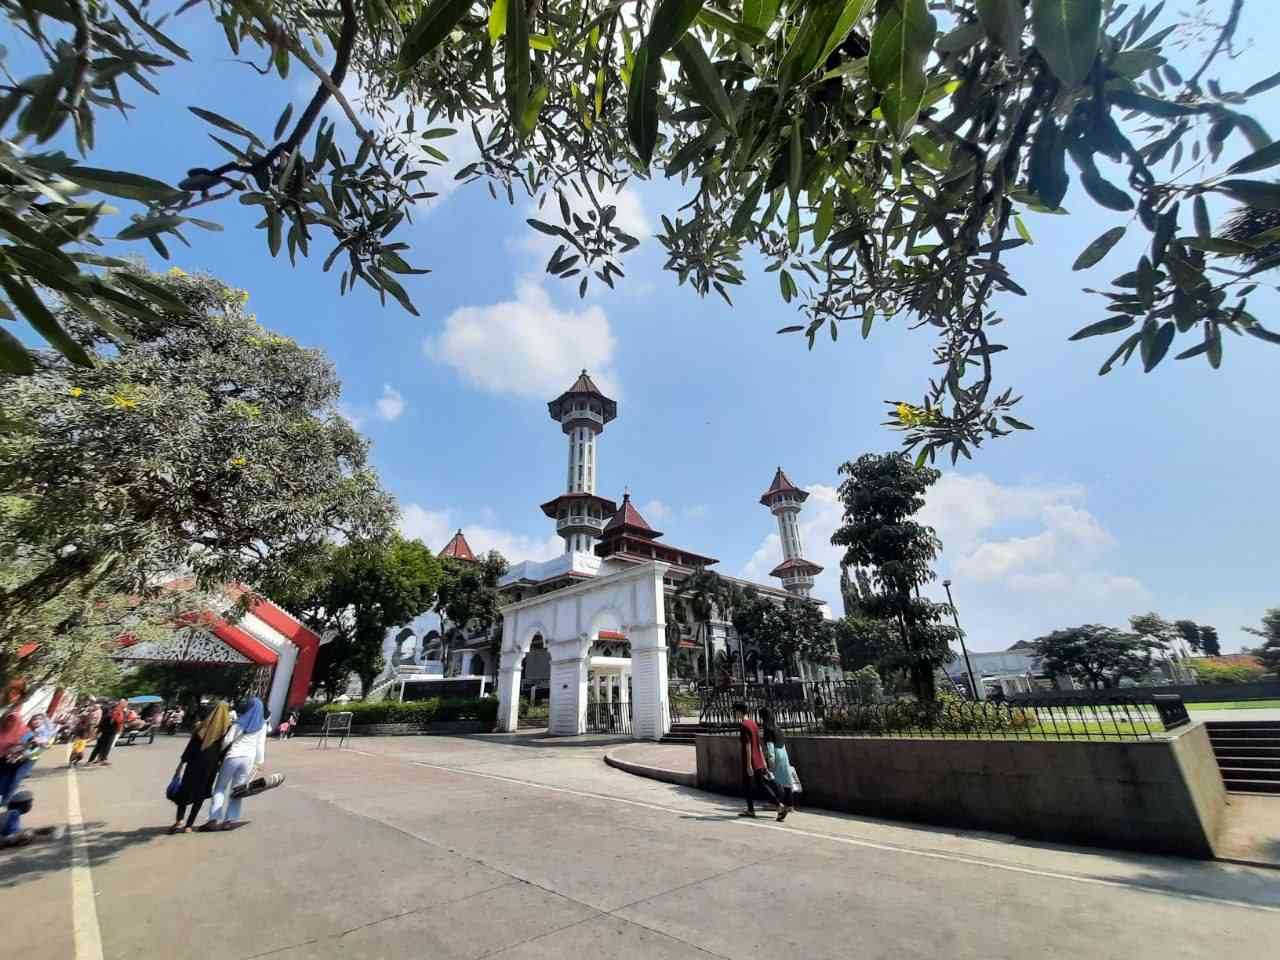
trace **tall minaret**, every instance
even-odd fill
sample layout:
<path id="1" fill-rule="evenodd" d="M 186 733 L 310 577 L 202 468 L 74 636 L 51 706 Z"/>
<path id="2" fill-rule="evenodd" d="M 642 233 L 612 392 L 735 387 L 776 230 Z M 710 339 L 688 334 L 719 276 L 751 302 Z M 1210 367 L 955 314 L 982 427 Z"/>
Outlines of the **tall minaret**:
<path id="1" fill-rule="evenodd" d="M 559 423 L 568 440 L 567 492 L 540 507 L 545 514 L 555 520 L 557 533 L 564 539 L 566 553 L 582 552 L 590 553 L 604 526 L 617 510 L 616 504 L 606 498 L 596 496 L 596 443 L 606 424 L 616 418 L 617 402 L 604 396 L 584 370 L 569 389 L 547 404 L 551 418 Z"/>
<path id="2" fill-rule="evenodd" d="M 809 494 L 792 484 L 779 466 L 771 485 L 760 499 L 761 504 L 769 508 L 777 519 L 783 552 L 783 562 L 773 569 L 770 575 L 781 579 L 784 589 L 796 596 L 807 598 L 814 584 L 814 577 L 822 571 L 822 567 L 804 559 L 798 527 L 798 515 Z"/>

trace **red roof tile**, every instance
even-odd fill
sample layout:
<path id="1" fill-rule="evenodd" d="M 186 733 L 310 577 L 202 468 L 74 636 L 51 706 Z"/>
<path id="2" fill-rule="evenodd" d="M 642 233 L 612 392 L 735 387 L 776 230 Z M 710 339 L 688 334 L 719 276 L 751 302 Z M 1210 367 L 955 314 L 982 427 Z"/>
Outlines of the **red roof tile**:
<path id="1" fill-rule="evenodd" d="M 439 556 L 474 562 L 476 558 L 465 538 L 460 528 L 440 552 Z"/>
<path id="2" fill-rule="evenodd" d="M 650 527 L 635 507 L 631 504 L 629 492 L 625 492 L 621 506 L 605 526 L 602 532 L 606 535 L 623 530 L 628 529 L 638 536 L 648 539 L 659 538 L 662 534 Z"/>
<path id="3" fill-rule="evenodd" d="M 792 484 L 779 465 L 771 485 L 761 497 L 760 502 L 767 507 L 771 498 L 775 495 L 781 493 L 793 493 L 802 501 L 808 498 L 809 494 Z"/>

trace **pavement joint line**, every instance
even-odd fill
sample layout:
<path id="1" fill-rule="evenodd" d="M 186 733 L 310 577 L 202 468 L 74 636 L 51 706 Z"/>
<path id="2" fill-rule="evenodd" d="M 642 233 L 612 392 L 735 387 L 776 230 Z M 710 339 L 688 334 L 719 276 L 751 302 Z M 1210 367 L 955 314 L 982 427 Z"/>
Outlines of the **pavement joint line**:
<path id="1" fill-rule="evenodd" d="M 75 960 L 103 960 L 101 934 L 93 886 L 91 863 L 79 795 L 77 773 L 72 769 L 67 773 L 69 835 L 71 847 L 71 863 L 70 876 Z"/>
<path id="2" fill-rule="evenodd" d="M 1121 889 L 1160 896 L 1171 896 L 1265 912 L 1280 914 L 1280 907 L 1246 901 L 1202 895 L 1169 886 L 1137 884 L 1126 881 L 1048 870 L 941 851 L 909 847 L 858 838 L 841 836 L 739 818 L 728 821 L 752 829 L 766 829 L 888 852 L 999 870 L 1047 879 Z M 699 811 L 546 784 L 534 781 L 419 760 L 414 760 L 413 764 L 447 772 L 519 784 L 547 791 L 623 804 L 669 813 L 688 815 Z"/>

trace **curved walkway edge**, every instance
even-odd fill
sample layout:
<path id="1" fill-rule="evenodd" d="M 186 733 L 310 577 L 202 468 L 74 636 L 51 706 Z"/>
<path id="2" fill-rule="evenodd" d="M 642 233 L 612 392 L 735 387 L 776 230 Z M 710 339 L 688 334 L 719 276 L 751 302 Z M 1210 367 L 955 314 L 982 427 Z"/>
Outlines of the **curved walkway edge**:
<path id="1" fill-rule="evenodd" d="M 603 757 L 605 764 L 630 774 L 672 784 L 693 787 L 697 787 L 696 761 L 691 747 L 671 747 L 663 745 L 631 743 L 622 745 L 606 752 Z M 680 764 L 685 752 L 692 764 Z M 678 765 L 686 769 L 672 769 Z"/>

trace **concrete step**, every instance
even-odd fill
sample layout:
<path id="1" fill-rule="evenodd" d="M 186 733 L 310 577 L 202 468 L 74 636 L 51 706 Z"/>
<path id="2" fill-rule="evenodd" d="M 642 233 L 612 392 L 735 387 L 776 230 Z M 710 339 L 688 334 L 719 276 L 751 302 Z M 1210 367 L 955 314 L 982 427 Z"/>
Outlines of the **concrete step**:
<path id="1" fill-rule="evenodd" d="M 1218 766 L 1223 769 L 1230 766 L 1242 766 L 1258 768 L 1280 769 L 1280 756 L 1248 756 L 1231 753 L 1216 755 Z"/>
<path id="2" fill-rule="evenodd" d="M 1280 768 L 1252 767 L 1247 759 L 1231 765 L 1221 765 L 1220 770 L 1224 780 L 1230 779 L 1237 780 L 1267 780 L 1280 781 Z"/>
<path id="3" fill-rule="evenodd" d="M 1233 793 L 1280 794 L 1280 781 L 1268 780 L 1236 779 L 1228 779 L 1224 777 L 1224 784 L 1227 791 Z"/>
<path id="4" fill-rule="evenodd" d="M 1268 739 L 1280 738 L 1280 725 L 1274 726 L 1242 727 L 1232 726 L 1228 727 L 1208 727 L 1208 733 L 1211 740 L 1243 738 L 1259 738 Z"/>
<path id="5" fill-rule="evenodd" d="M 662 737 L 659 742 L 664 744 L 696 745 L 696 738 L 693 736 L 678 734 L 675 735 L 669 734 Z"/>
<path id="6" fill-rule="evenodd" d="M 1280 738 L 1217 738 L 1211 740 L 1211 744 L 1216 752 L 1237 748 L 1246 749 L 1263 749 L 1280 751 Z"/>

